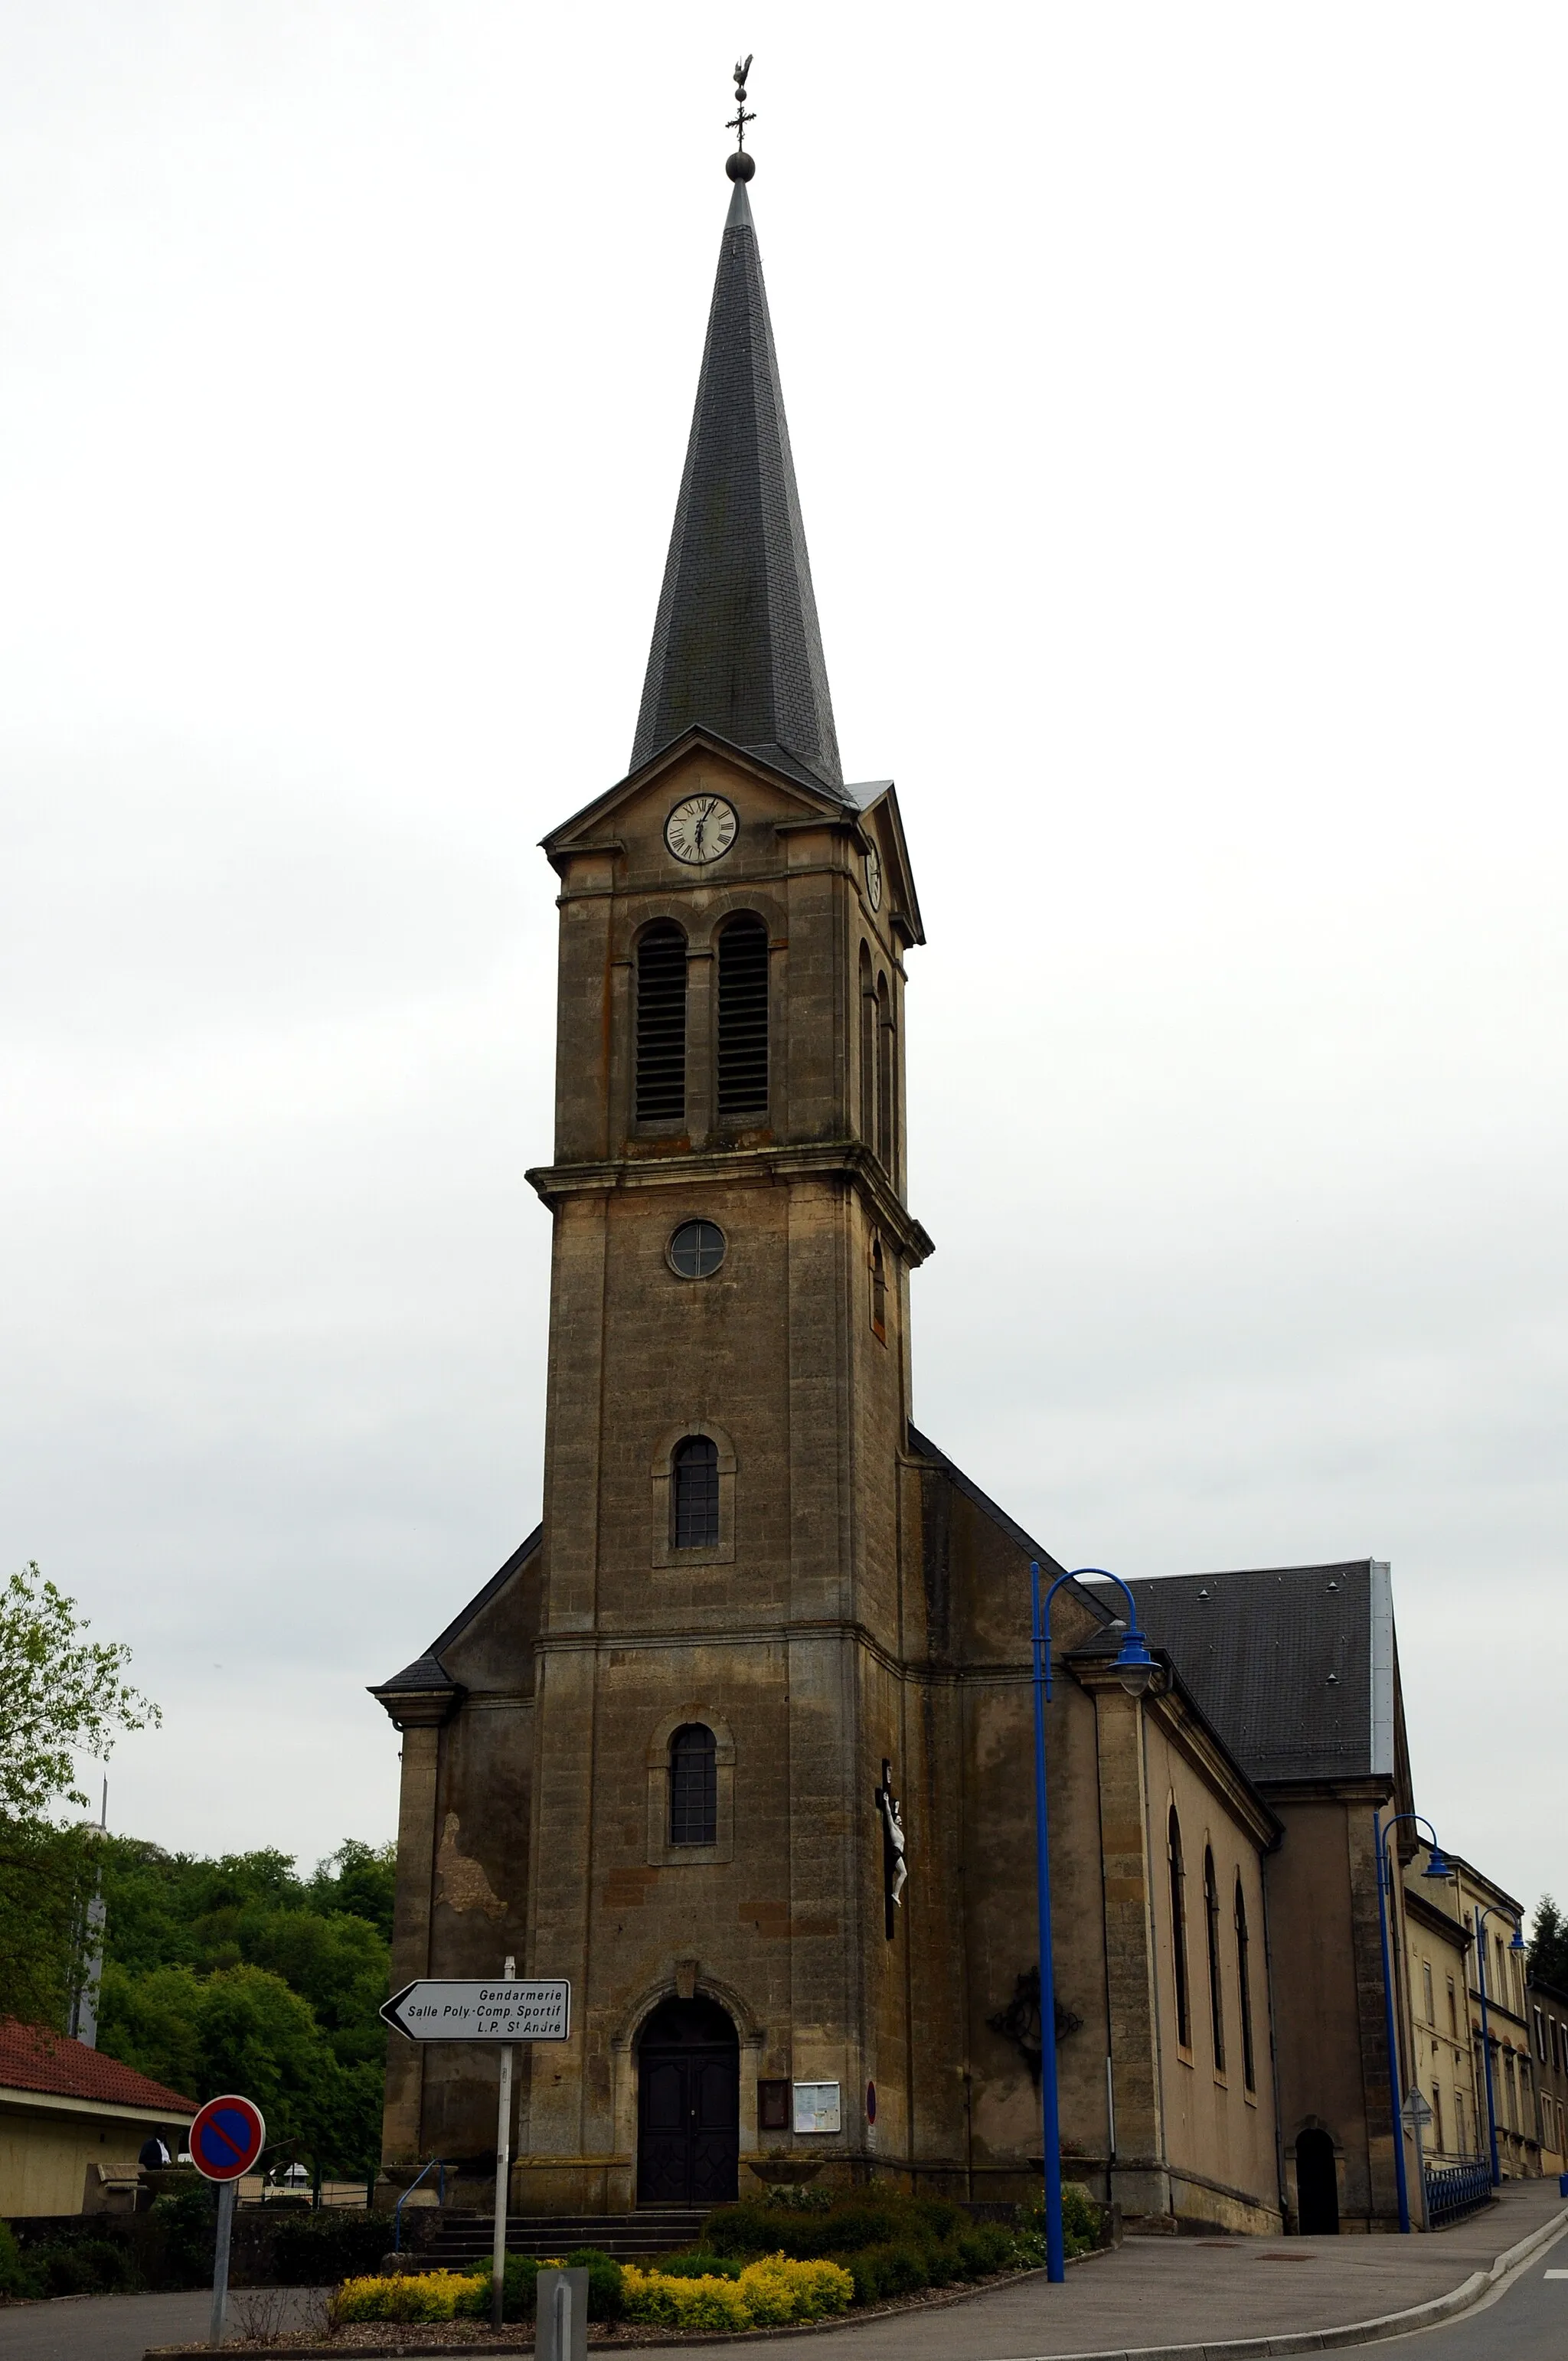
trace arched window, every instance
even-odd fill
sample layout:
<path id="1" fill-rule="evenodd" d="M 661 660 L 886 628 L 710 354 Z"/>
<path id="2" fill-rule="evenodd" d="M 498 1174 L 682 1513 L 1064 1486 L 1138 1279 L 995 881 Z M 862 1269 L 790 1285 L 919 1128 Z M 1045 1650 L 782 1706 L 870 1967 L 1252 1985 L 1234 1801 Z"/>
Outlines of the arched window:
<path id="1" fill-rule="evenodd" d="M 872 1293 L 872 1326 L 876 1335 L 885 1340 L 886 1280 L 884 1253 L 879 1235 L 872 1239 L 871 1261 Z"/>
<path id="2" fill-rule="evenodd" d="M 893 1178 L 896 1137 L 894 1082 L 896 1068 L 894 1034 L 888 982 L 885 973 L 878 978 L 877 994 L 878 1066 L 877 1150 L 885 1170 Z"/>
<path id="3" fill-rule="evenodd" d="M 860 950 L 860 1133 L 868 1147 L 874 1147 L 876 1137 L 875 1105 L 876 1102 L 877 1005 L 869 949 L 863 940 Z"/>
<path id="4" fill-rule="evenodd" d="M 669 1744 L 669 1844 L 711 1846 L 717 1842 L 718 1796 L 717 1747 L 713 1730 L 703 1724 L 686 1724 L 674 1731 Z"/>
<path id="5" fill-rule="evenodd" d="M 718 940 L 718 1026 L 717 1029 L 718 1112 L 721 1120 L 766 1119 L 769 1101 L 769 947 L 767 925 L 756 915 L 743 912 L 725 924 Z"/>
<path id="6" fill-rule="evenodd" d="M 1255 2062 L 1250 1980 L 1250 1940 L 1245 1897 L 1241 1879 L 1238 1873 L 1234 1893 L 1234 1917 L 1237 1949 L 1241 2033 L 1245 2085 L 1248 2092 L 1255 2092 Z"/>
<path id="7" fill-rule="evenodd" d="M 1216 2072 L 1223 2072 L 1225 2066 L 1225 2050 L 1220 1937 L 1220 1915 L 1215 1868 L 1212 1848 L 1206 1846 L 1204 1857 L 1204 1900 L 1208 1975 L 1213 2061 Z"/>
<path id="8" fill-rule="evenodd" d="M 638 1122 L 683 1122 L 685 1110 L 685 1066 L 687 971 L 685 936 L 675 923 L 663 920 L 646 929 L 638 945 L 636 976 L 636 1115 Z"/>
<path id="9" fill-rule="evenodd" d="M 1168 1828 L 1168 1847 L 1178 2043 L 1182 2048 L 1190 2048 L 1190 2013 L 1186 1933 L 1183 1855 L 1179 1818 L 1173 1804 L 1169 1811 Z"/>
<path id="10" fill-rule="evenodd" d="M 672 1544 L 676 1549 L 716 1547 L 719 1539 L 719 1483 L 718 1445 L 707 1436 L 689 1436 L 676 1445 L 673 1457 Z"/>

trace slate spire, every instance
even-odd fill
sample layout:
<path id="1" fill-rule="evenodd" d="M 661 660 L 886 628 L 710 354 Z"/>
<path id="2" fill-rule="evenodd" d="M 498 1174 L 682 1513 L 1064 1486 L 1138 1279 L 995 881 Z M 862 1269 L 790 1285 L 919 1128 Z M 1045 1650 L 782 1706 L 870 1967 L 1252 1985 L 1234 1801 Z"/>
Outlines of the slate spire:
<path id="1" fill-rule="evenodd" d="M 688 447 L 657 614 L 631 762 L 633 770 L 690 726 L 699 725 L 836 791 L 842 776 L 774 346 L 745 178 L 732 172 L 735 185 L 724 231 Z"/>

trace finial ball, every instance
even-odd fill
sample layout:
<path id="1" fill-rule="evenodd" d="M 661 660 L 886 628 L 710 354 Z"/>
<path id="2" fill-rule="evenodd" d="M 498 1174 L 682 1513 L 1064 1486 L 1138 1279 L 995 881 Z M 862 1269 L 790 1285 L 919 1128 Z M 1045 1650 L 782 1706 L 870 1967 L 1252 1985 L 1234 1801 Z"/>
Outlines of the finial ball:
<path id="1" fill-rule="evenodd" d="M 734 181 L 749 181 L 753 177 L 756 168 L 754 156 L 743 151 L 735 151 L 727 156 L 725 167 L 728 176 Z"/>

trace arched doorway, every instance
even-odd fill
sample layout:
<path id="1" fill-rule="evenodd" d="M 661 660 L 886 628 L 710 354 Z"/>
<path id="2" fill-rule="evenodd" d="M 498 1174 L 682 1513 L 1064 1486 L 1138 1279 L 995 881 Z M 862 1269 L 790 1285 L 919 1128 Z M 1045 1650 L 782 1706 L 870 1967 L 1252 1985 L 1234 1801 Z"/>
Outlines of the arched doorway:
<path id="1" fill-rule="evenodd" d="M 1337 2235 L 1340 2229 L 1335 2151 L 1331 2135 L 1319 2127 L 1301 2130 L 1296 2140 L 1297 2184 L 1300 2235 Z"/>
<path id="2" fill-rule="evenodd" d="M 647 2204 L 707 2206 L 734 2201 L 738 2193 L 739 2122 L 739 2043 L 735 2027 L 724 2010 L 707 1999 L 666 2000 L 647 2019 L 639 2040 L 639 2126 L 638 2202 Z"/>

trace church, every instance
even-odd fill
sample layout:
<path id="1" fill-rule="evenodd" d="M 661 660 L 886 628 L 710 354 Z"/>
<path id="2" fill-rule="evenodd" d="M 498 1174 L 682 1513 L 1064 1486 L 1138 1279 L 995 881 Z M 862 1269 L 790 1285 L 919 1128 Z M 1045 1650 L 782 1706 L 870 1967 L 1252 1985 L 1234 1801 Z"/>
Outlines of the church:
<path id="1" fill-rule="evenodd" d="M 414 1663 L 372 1690 L 402 1738 L 394 1987 L 419 1976 L 567 1978 L 571 2038 L 518 2050 L 510 2207 L 574 2216 L 716 2203 L 776 2182 L 875 2180 L 984 2204 L 1030 2198 L 1042 2169 L 1028 1569 L 1062 1569 L 915 1423 L 910 1279 L 934 1246 L 905 1196 L 906 972 L 925 936 L 894 783 L 843 778 L 749 187 L 752 159 L 738 155 L 629 773 L 563 818 L 543 843 L 559 895 L 554 1158 L 528 1176 L 554 1226 L 543 1521 Z M 1065 2170 L 1149 2227 L 1387 2227 L 1395 2199 L 1373 1813 L 1409 1809 L 1388 1568 L 1365 1560 L 1150 1583 L 1138 1595 L 1159 1675 L 1137 1696 L 1117 1677 L 1118 1599 L 1086 1579 L 1058 1597 L 1047 1739 L 1060 2103 Z M 383 2151 L 391 2186 L 434 2156 L 460 2164 L 471 2192 L 494 2172 L 495 2055 L 391 2038 Z"/>

